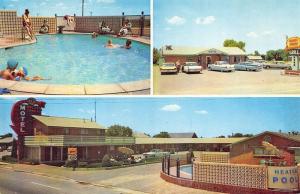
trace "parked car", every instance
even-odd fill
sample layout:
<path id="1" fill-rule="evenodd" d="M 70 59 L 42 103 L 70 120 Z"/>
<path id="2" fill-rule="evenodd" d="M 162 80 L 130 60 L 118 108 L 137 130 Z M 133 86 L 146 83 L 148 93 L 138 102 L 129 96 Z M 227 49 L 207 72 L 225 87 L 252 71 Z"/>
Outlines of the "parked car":
<path id="1" fill-rule="evenodd" d="M 225 61 L 217 61 L 213 64 L 209 64 L 208 66 L 208 70 L 216 71 L 227 72 L 234 72 L 235 70 L 234 65 L 232 65 L 228 63 Z"/>
<path id="2" fill-rule="evenodd" d="M 202 65 L 201 67 L 198 63 L 194 62 L 187 62 L 183 65 L 182 70 L 182 72 L 189 73 L 196 72 L 201 73 L 202 71 Z"/>
<path id="3" fill-rule="evenodd" d="M 146 158 L 161 157 L 170 155 L 170 153 L 168 152 L 163 152 L 162 150 L 158 149 L 153 149 L 149 152 L 143 153 L 144 157 Z"/>
<path id="4" fill-rule="evenodd" d="M 264 62 L 263 67 L 267 69 L 271 68 L 286 69 L 291 69 L 291 64 L 286 63 L 283 61 L 269 61 L 265 63 Z"/>
<path id="5" fill-rule="evenodd" d="M 160 70 L 161 74 L 170 73 L 176 73 L 177 75 L 178 71 L 178 70 L 175 64 L 176 63 L 164 63 L 160 66 Z"/>
<path id="6" fill-rule="evenodd" d="M 259 63 L 251 62 L 247 61 L 249 62 L 241 62 L 237 64 L 234 65 L 235 70 L 246 71 L 261 71 L 263 69 L 263 65 Z"/>

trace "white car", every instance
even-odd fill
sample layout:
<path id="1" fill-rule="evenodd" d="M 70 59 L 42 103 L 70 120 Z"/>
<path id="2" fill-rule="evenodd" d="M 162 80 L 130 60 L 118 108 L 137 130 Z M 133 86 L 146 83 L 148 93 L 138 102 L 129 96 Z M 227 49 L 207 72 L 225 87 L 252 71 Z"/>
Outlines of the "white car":
<path id="1" fill-rule="evenodd" d="M 143 153 L 143 155 L 145 158 L 149 158 L 160 157 L 171 155 L 170 154 L 169 152 L 163 152 L 162 150 L 158 149 L 153 149 L 149 152 Z"/>
<path id="2" fill-rule="evenodd" d="M 291 64 L 287 63 L 286 63 L 283 61 L 270 61 L 265 63 L 264 62 L 263 67 L 267 69 L 271 68 L 284 69 L 291 69 Z"/>
<path id="3" fill-rule="evenodd" d="M 201 73 L 202 71 L 202 65 L 201 67 L 198 63 L 194 62 L 187 62 L 183 65 L 182 70 L 183 72 L 187 73 L 191 73 L 196 72 Z"/>
<path id="4" fill-rule="evenodd" d="M 227 72 L 234 72 L 235 70 L 234 65 L 232 65 L 228 63 L 225 61 L 217 61 L 213 64 L 209 64 L 208 66 L 208 70 L 216 71 Z"/>

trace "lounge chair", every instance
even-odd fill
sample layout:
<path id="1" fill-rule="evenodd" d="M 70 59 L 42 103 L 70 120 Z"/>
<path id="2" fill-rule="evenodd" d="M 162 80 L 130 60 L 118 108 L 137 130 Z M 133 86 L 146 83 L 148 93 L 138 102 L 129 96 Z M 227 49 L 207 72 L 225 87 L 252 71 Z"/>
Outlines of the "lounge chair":
<path id="1" fill-rule="evenodd" d="M 99 34 L 113 34 L 114 32 L 109 26 L 105 25 L 105 22 L 100 22 L 99 25 Z"/>

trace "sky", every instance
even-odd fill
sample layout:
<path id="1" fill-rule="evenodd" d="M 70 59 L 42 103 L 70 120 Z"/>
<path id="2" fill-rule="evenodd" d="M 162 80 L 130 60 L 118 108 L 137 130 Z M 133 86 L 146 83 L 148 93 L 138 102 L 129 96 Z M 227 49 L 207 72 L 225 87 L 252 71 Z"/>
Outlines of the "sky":
<path id="1" fill-rule="evenodd" d="M 199 137 L 216 137 L 222 135 L 226 136 L 236 132 L 256 134 L 267 130 L 272 131 L 277 131 L 281 130 L 284 132 L 294 130 L 300 130 L 300 120 L 298 119 L 300 114 L 300 98 L 274 98 L 190 98 L 185 97 L 177 98 L 142 97 L 122 98 L 115 97 L 87 98 L 67 98 L 50 97 L 46 98 L 36 98 L 40 100 L 47 102 L 42 115 L 58 116 L 76 118 L 83 118 L 87 119 L 94 118 L 95 109 L 94 108 L 96 102 L 97 123 L 102 125 L 108 127 L 114 124 L 118 124 L 131 127 L 134 131 L 146 133 L 152 135 L 156 134 L 162 131 L 173 132 L 196 132 Z M 12 106 L 16 101 L 25 98 L 8 98 L 0 97 L 0 134 L 4 134 L 12 131 L 9 126 L 11 122 L 10 118 L 10 114 Z"/>
<path id="2" fill-rule="evenodd" d="M 77 14 L 81 16 L 81 12 L 82 0 L 0 0 L 0 9 L 17 10 L 17 13 L 19 16 L 23 14 L 24 10 L 27 8 L 32 16 L 54 16 L 56 12 L 60 16 Z M 143 10 L 147 15 L 150 14 L 150 0 L 85 0 L 85 15 L 91 16 L 91 11 L 93 16 L 100 16 L 121 15 L 124 11 L 126 15 L 140 15 Z"/>
<path id="3" fill-rule="evenodd" d="M 246 42 L 246 53 L 252 53 L 257 49 L 260 53 L 264 53 L 268 50 L 275 49 L 284 49 L 285 45 L 286 36 L 300 36 L 300 23 L 299 18 L 300 0 L 205 0 L 189 0 L 185 1 L 179 0 L 154 0 L 154 47 L 160 48 L 164 45 L 191 46 L 202 47 L 222 47 L 224 39 L 233 39 Z"/>

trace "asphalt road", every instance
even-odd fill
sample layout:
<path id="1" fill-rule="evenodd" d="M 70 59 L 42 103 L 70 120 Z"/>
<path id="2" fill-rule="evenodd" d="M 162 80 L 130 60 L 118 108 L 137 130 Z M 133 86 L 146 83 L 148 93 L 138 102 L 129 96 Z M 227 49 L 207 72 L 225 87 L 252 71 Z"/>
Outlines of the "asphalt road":
<path id="1" fill-rule="evenodd" d="M 113 194 L 128 193 L 132 192 L 123 192 L 117 189 L 113 188 L 108 188 L 100 187 L 84 183 L 80 183 L 73 180 L 68 180 L 49 177 L 33 174 L 1 168 L 0 173 L 0 193 L 3 194 L 19 194 L 17 193 L 24 194 L 58 194 L 69 193 L 76 194 L 89 193 L 93 194 L 98 193 Z"/>

